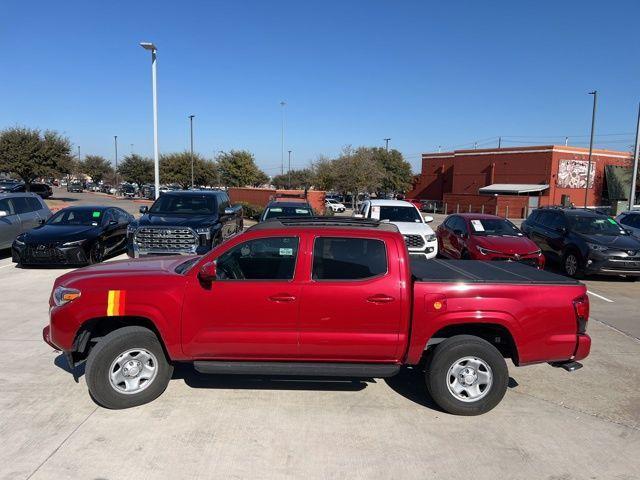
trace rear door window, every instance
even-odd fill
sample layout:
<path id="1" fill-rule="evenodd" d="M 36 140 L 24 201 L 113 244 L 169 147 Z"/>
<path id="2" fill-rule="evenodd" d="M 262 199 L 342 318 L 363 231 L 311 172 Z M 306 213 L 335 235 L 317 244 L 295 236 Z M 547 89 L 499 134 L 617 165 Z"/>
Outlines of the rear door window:
<path id="1" fill-rule="evenodd" d="M 325 237 L 320 237 L 315 240 L 313 252 L 312 280 L 358 280 L 370 278 L 385 274 L 387 270 L 387 256 L 384 242 L 376 239 Z"/>
<path id="2" fill-rule="evenodd" d="M 38 198 L 34 197 L 28 197 L 27 200 L 33 211 L 35 211 L 39 210 L 43 208 Z"/>
<path id="3" fill-rule="evenodd" d="M 27 197 L 16 197 L 12 199 L 14 204 L 15 208 L 17 214 L 24 214 L 29 213 L 35 211 L 29 203 Z"/>

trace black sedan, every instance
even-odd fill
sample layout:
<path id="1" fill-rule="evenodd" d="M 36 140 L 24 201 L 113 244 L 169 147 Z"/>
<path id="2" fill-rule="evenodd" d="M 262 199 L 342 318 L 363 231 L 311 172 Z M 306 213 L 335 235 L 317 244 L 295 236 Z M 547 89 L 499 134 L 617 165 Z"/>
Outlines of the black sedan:
<path id="1" fill-rule="evenodd" d="M 101 262 L 105 257 L 126 252 L 126 233 L 128 224 L 133 220 L 132 216 L 120 208 L 103 206 L 82 206 L 65 208 L 54 215 L 42 225 L 20 235 L 14 241 L 12 247 L 12 261 L 21 265 L 83 265 Z"/>

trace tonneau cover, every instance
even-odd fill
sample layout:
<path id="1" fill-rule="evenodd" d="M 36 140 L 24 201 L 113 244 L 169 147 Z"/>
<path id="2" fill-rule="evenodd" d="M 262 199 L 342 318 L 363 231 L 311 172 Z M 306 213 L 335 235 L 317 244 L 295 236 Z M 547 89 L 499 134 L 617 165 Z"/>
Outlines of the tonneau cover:
<path id="1" fill-rule="evenodd" d="M 427 260 L 416 258 L 411 258 L 411 271 L 416 282 L 452 282 L 475 283 L 524 284 L 556 284 L 576 285 L 580 283 L 576 280 L 515 262 L 497 261 L 453 260 L 443 260 L 437 259 Z"/>

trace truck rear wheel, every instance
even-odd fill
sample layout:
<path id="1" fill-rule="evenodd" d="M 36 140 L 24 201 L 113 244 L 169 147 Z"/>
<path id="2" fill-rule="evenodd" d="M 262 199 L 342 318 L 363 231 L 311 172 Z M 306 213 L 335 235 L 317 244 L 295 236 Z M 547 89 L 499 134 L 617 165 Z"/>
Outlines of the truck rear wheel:
<path id="1" fill-rule="evenodd" d="M 459 335 L 449 338 L 437 345 L 426 367 L 425 377 L 428 390 L 432 398 L 443 410 L 456 415 L 480 415 L 493 409 L 504 398 L 509 378 L 506 362 L 498 350 L 488 342 L 478 337 L 467 335 Z"/>
<path id="2" fill-rule="evenodd" d="M 135 326 L 129 326 L 114 331 L 105 336 L 90 352 L 85 369 L 87 385 L 92 398 L 101 406 L 112 409 L 124 409 L 151 402 L 164 392 L 173 373 L 173 366 L 167 362 L 162 346 L 154 333 L 146 328 Z"/>

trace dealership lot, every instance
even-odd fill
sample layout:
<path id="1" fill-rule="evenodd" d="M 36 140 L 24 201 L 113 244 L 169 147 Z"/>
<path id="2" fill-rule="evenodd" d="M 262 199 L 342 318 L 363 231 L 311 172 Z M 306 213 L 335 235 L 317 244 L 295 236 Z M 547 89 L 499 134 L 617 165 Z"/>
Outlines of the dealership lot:
<path id="1" fill-rule="evenodd" d="M 48 298 L 53 280 L 66 270 L 52 269 L 16 269 L 5 254 L 0 261 L 0 342 L 6 355 L 0 365 L 0 435 L 5 443 L 0 455 L 0 479 L 67 479 L 248 478 L 390 478 L 640 478 L 636 466 L 640 440 L 640 371 L 635 367 L 640 358 L 640 322 L 637 311 L 640 283 L 599 277 L 585 281 L 591 294 L 592 319 L 588 328 L 593 340 L 592 354 L 584 362 L 585 367 L 571 374 L 543 365 L 510 370 L 512 384 L 501 406 L 481 417 L 456 417 L 440 412 L 427 397 L 420 372 L 406 370 L 390 380 L 338 380 L 302 378 L 203 376 L 186 367 L 178 368 L 165 394 L 151 404 L 125 411 L 109 411 L 96 406 L 89 397 L 82 376 L 77 385 L 66 369 L 65 361 L 41 340 L 41 329 L 47 322 Z M 76 201 L 104 201 L 89 194 Z M 126 202 L 105 197 L 121 206 Z"/>

